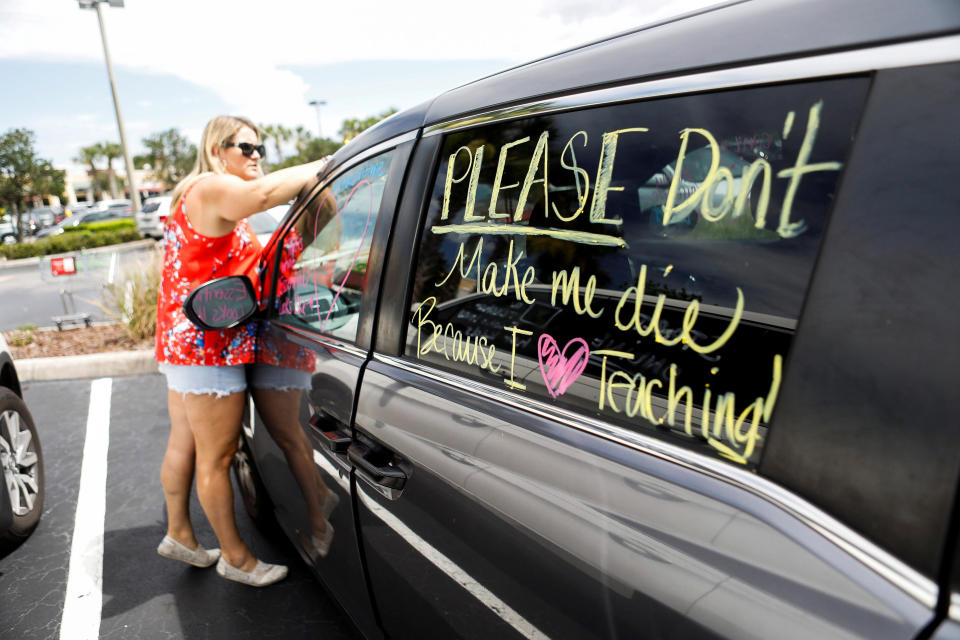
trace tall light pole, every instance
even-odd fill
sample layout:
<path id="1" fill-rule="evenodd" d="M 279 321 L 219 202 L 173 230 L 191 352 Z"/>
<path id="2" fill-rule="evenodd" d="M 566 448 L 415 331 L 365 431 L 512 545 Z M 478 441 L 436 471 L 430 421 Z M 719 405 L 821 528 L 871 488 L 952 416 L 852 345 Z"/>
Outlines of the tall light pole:
<path id="1" fill-rule="evenodd" d="M 121 148 L 124 158 L 133 212 L 135 216 L 140 213 L 140 204 L 139 191 L 133 165 L 126 142 L 125 131 L 123 123 L 116 85 L 109 53 L 100 4 L 106 1 L 110 6 L 122 8 L 124 4 L 124 0 L 78 0 L 79 8 L 84 9 L 95 9 L 97 14 L 112 95 L 119 132 Z"/>
<path id="2" fill-rule="evenodd" d="M 314 100 L 310 100 L 308 104 L 315 107 L 317 116 L 318 130 L 318 137 L 322 138 L 322 129 L 320 113 L 320 108 L 328 103 L 323 100 Z"/>

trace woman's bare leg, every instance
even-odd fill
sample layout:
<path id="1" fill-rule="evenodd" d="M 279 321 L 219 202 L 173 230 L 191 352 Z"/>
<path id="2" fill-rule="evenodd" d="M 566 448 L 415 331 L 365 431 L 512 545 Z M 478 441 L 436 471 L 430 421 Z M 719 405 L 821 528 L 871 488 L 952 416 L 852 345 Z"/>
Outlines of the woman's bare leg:
<path id="1" fill-rule="evenodd" d="M 167 535 L 189 548 L 194 549 L 198 546 L 189 511 L 189 501 L 195 466 L 195 451 L 194 438 L 189 425 L 182 395 L 170 389 L 168 393 L 168 406 L 171 423 L 171 429 L 161 469 L 161 481 L 165 494 L 168 519 Z"/>
<path id="2" fill-rule="evenodd" d="M 237 447 L 245 401 L 245 393 L 241 392 L 219 397 L 213 395 L 186 394 L 184 404 L 196 446 L 196 469 L 198 497 L 219 541 L 223 558 L 230 564 L 244 571 L 251 571 L 256 565 L 256 559 L 240 536 L 235 520 L 233 490 L 229 475 L 231 463 Z"/>
<path id="3" fill-rule="evenodd" d="M 271 436 L 284 453 L 289 466 L 302 492 L 311 525 L 311 533 L 320 538 L 326 530 L 327 522 L 323 514 L 322 507 L 330 490 L 323 481 L 313 460 L 313 448 L 300 426 L 299 419 L 300 400 L 302 393 L 299 389 L 278 390 L 253 388 L 251 391 L 257 408 Z"/>

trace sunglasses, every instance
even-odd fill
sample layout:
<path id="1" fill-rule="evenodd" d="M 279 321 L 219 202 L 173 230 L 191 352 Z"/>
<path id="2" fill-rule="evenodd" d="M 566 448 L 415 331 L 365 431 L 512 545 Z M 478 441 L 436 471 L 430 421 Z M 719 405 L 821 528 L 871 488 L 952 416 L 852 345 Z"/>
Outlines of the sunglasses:
<path id="1" fill-rule="evenodd" d="M 227 147 L 237 146 L 245 157 L 251 157 L 254 151 L 257 151 L 260 157 L 265 157 L 265 146 L 262 144 L 256 145 L 246 142 L 237 143 L 231 142 L 227 142 L 222 146 Z"/>

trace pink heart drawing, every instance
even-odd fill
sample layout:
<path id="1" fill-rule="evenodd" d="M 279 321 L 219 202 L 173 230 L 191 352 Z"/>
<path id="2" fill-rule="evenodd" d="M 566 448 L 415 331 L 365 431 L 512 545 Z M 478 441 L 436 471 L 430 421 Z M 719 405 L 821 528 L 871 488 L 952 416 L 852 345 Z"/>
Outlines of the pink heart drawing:
<path id="1" fill-rule="evenodd" d="M 547 334 L 542 334 L 538 341 L 538 352 L 539 366 L 548 392 L 555 398 L 564 393 L 567 389 L 582 373 L 586 367 L 589 355 L 589 348 L 586 342 L 581 338 L 574 338 L 567 342 L 562 351 L 553 337 Z M 567 355 L 571 348 L 574 348 L 571 354 Z"/>

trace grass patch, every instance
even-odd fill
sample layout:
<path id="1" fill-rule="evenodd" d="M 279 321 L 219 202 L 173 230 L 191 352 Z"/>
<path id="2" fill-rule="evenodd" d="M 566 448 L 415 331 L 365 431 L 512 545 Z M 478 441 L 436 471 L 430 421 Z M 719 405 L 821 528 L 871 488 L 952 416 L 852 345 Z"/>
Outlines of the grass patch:
<path id="1" fill-rule="evenodd" d="M 21 347 L 29 345 L 34 342 L 34 331 L 37 327 L 29 328 L 19 327 L 17 330 L 8 334 L 7 342 L 10 346 L 17 347 Z"/>

